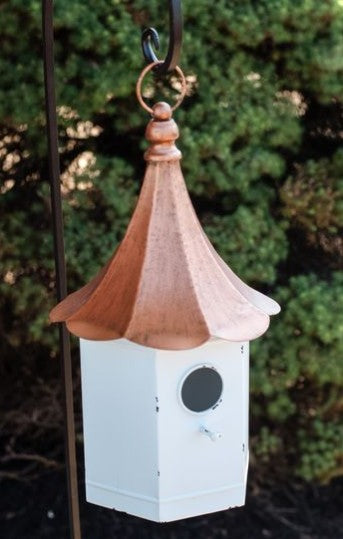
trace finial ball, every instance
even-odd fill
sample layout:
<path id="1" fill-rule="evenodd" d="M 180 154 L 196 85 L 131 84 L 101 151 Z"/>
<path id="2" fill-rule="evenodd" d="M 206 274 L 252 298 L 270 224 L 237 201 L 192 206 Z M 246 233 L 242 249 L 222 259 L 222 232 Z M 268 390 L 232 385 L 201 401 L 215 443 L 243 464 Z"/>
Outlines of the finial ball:
<path id="1" fill-rule="evenodd" d="M 163 121 L 170 120 L 170 119 L 172 115 L 172 110 L 169 104 L 165 102 L 158 102 L 152 107 L 153 109 L 153 116 L 155 120 L 159 121 Z"/>

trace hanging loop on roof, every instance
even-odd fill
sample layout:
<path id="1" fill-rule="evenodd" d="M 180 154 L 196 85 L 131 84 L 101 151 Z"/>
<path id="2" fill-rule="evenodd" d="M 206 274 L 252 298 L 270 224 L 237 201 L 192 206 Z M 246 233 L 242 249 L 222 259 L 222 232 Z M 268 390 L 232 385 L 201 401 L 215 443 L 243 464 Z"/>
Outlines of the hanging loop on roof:
<path id="1" fill-rule="evenodd" d="M 169 0 L 169 27 L 170 29 L 169 44 L 167 55 L 164 61 L 159 61 L 152 47 L 152 45 L 158 50 L 160 45 L 159 35 L 155 28 L 150 27 L 145 29 L 142 33 L 141 42 L 144 57 L 147 63 L 158 62 L 153 69 L 159 75 L 163 75 L 175 69 L 179 62 L 182 40 L 182 21 L 181 0 Z"/>
<path id="2" fill-rule="evenodd" d="M 137 98 L 141 106 L 148 112 L 153 115 L 154 111 L 153 108 L 149 107 L 145 102 L 142 95 L 142 83 L 145 76 L 148 72 L 160 65 L 164 62 L 157 61 L 150 64 L 143 69 L 137 81 L 136 86 L 136 92 Z M 173 111 L 180 106 L 186 94 L 187 90 L 187 82 L 185 76 L 183 72 L 179 66 L 175 66 L 175 70 L 180 78 L 180 93 L 175 104 L 171 107 L 171 111 Z"/>

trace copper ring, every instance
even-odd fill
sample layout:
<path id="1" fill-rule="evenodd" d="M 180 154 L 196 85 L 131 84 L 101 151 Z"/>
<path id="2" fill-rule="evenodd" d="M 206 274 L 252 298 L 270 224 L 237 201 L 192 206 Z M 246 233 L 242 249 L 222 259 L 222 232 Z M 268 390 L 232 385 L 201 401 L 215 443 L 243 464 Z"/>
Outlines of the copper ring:
<path id="1" fill-rule="evenodd" d="M 163 63 L 163 61 L 157 61 L 151 63 L 144 68 L 141 73 L 137 81 L 136 86 L 136 92 L 137 98 L 141 106 L 147 111 L 151 114 L 153 114 L 153 109 L 146 104 L 142 97 L 141 88 L 143 80 L 146 74 L 150 71 L 157 65 Z M 180 77 L 182 86 L 180 95 L 174 106 L 170 108 L 173 112 L 181 104 L 186 94 L 187 90 L 187 84 L 185 76 L 183 72 L 179 66 L 175 66 L 175 70 Z"/>

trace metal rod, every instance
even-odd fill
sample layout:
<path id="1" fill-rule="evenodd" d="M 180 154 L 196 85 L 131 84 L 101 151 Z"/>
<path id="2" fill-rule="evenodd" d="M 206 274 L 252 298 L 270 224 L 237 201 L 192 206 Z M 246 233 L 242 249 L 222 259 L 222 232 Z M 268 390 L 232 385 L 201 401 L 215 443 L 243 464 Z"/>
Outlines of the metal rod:
<path id="1" fill-rule="evenodd" d="M 42 0 L 42 12 L 44 63 L 45 97 L 50 181 L 53 229 L 57 300 L 61 301 L 67 294 L 65 258 L 63 230 L 63 220 L 60 184 L 60 170 L 58 148 L 58 135 L 54 81 L 53 18 L 53 0 Z M 61 373 L 63 392 L 65 427 L 65 444 L 67 484 L 70 528 L 70 539 L 81 539 L 77 477 L 77 465 L 76 456 L 72 372 L 69 334 L 65 324 L 61 323 L 59 327 L 61 366 Z"/>

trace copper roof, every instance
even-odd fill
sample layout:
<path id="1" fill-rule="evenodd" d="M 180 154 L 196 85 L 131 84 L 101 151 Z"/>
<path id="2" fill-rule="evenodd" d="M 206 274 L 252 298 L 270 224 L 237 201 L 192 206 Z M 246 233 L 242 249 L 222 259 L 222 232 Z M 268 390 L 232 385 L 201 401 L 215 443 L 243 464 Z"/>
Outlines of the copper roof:
<path id="1" fill-rule="evenodd" d="M 187 192 L 180 165 L 181 155 L 174 143 L 179 134 L 168 105 L 156 104 L 154 110 L 154 117 L 148 125 L 146 135 L 151 144 L 145 155 L 148 164 L 142 188 L 136 208 L 123 240 L 105 267 L 84 287 L 68 296 L 51 311 L 50 318 L 53 322 L 65 321 L 70 331 L 77 336 L 92 340 L 108 340 L 124 337 L 136 343 L 160 349 L 180 350 L 196 347 L 213 337 L 234 341 L 252 340 L 264 333 L 269 326 L 269 315 L 278 313 L 281 309 L 276 302 L 248 286 L 239 279 L 214 250 L 200 225 Z"/>

